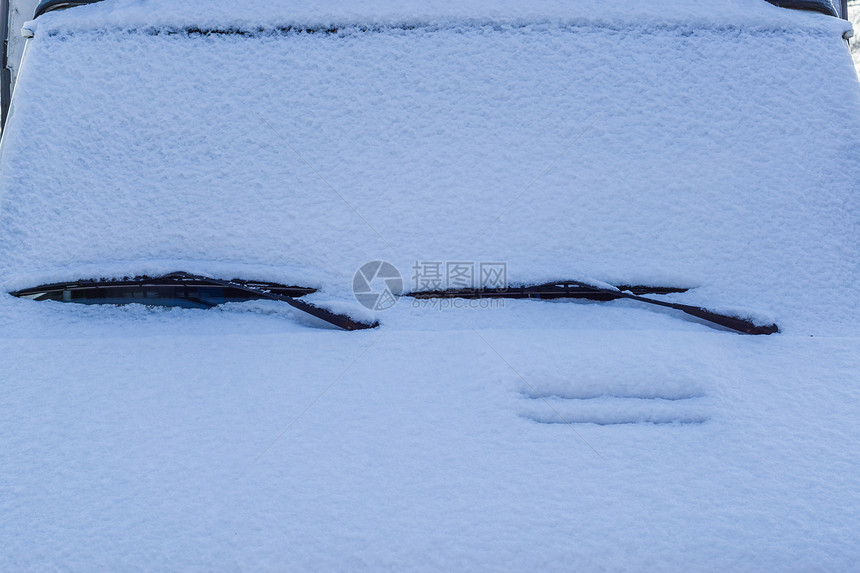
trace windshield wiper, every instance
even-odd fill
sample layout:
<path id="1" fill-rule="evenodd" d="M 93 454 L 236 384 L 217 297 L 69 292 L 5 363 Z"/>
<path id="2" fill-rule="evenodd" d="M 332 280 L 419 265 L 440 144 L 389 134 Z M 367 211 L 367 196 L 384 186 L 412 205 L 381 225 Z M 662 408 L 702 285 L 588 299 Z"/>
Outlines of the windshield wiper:
<path id="1" fill-rule="evenodd" d="M 312 288 L 283 285 L 260 281 L 249 281 L 238 279 L 224 280 L 181 272 L 175 272 L 163 276 L 153 277 L 144 276 L 119 280 L 85 280 L 51 284 L 10 292 L 13 296 L 40 301 L 47 300 L 88 304 L 125 304 L 136 303 L 160 306 L 174 306 L 190 308 L 210 308 L 222 303 L 264 299 L 278 300 L 337 327 L 350 331 L 377 327 L 379 322 L 366 323 L 312 304 L 298 298 L 316 291 Z"/>
<path id="2" fill-rule="evenodd" d="M 643 294 L 663 294 L 684 292 L 688 289 L 664 287 L 633 286 L 607 287 L 598 286 L 576 281 L 560 281 L 532 286 L 511 287 L 500 289 L 456 289 L 412 292 L 406 295 L 418 299 L 441 298 L 461 298 L 470 299 L 493 298 L 511 298 L 516 299 L 535 298 L 539 299 L 582 298 L 605 301 L 625 298 L 674 309 L 704 320 L 742 333 L 754 335 L 767 335 L 779 332 L 777 324 L 758 325 L 750 320 L 711 311 L 700 307 L 658 300 L 641 296 Z"/>

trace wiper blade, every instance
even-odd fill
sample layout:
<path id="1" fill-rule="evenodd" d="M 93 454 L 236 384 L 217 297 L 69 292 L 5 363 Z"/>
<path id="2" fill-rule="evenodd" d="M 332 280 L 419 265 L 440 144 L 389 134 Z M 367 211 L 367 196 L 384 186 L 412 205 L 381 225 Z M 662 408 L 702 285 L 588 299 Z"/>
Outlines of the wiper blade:
<path id="1" fill-rule="evenodd" d="M 532 286 L 514 287 L 499 289 L 453 289 L 441 291 L 419 291 L 406 294 L 415 298 L 464 298 L 468 299 L 493 298 L 511 298 L 515 299 L 532 298 L 544 299 L 567 298 L 585 298 L 597 300 L 612 300 L 623 298 L 674 309 L 709 322 L 746 334 L 757 335 L 767 335 L 779 332 L 777 324 L 758 325 L 750 320 L 719 313 L 695 306 L 658 300 L 641 296 L 643 294 L 663 294 L 684 292 L 688 289 L 666 287 L 626 286 L 607 288 L 576 281 L 561 281 Z"/>
<path id="2" fill-rule="evenodd" d="M 471 288 L 423 291 L 414 291 L 405 295 L 419 299 L 442 298 L 467 298 L 478 299 L 483 298 L 534 299 L 583 298 L 592 300 L 607 301 L 622 298 L 621 293 L 608 289 L 603 289 L 582 283 L 575 283 L 571 281 L 547 283 L 533 286 L 508 286 L 500 289 L 482 288 L 475 289 Z M 684 293 L 689 289 L 673 287 L 634 286 L 625 285 L 616 287 L 620 291 L 629 291 L 637 295 L 646 294 L 659 294 Z"/>
<path id="3" fill-rule="evenodd" d="M 176 272 L 157 277 L 144 276 L 119 280 L 84 280 L 44 285 L 12 292 L 13 296 L 40 301 L 45 300 L 91 304 L 121 304 L 138 303 L 163 306 L 176 306 L 190 308 L 210 308 L 222 303 L 261 299 L 279 300 L 344 330 L 359 330 L 378 326 L 378 322 L 366 323 L 297 299 L 316 290 L 312 288 L 282 285 L 274 283 L 236 279 L 224 280 L 181 272 Z"/>
<path id="4" fill-rule="evenodd" d="M 103 299 L 117 300 L 127 298 L 189 298 L 189 286 L 205 292 L 207 286 L 221 291 L 220 296 L 208 297 L 221 299 L 217 302 L 204 302 L 205 306 L 214 306 L 220 303 L 259 297 L 248 297 L 244 292 L 225 288 L 209 279 L 184 280 L 185 273 L 173 273 L 168 275 L 155 277 L 143 276 L 119 279 L 91 279 L 47 284 L 11 292 L 13 296 L 38 300 L 51 300 L 96 303 Z M 233 279 L 233 282 L 241 285 L 261 288 L 292 297 L 300 297 L 317 291 L 313 288 L 283 285 L 274 283 Z M 124 302 L 135 302 L 133 299 Z"/>

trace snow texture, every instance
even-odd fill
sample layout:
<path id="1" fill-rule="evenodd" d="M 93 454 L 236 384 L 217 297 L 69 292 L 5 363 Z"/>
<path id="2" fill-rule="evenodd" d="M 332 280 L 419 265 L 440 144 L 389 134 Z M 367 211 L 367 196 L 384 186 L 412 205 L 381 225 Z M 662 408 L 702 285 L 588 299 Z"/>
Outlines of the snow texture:
<path id="1" fill-rule="evenodd" d="M 0 366 L 3 372 L 0 472 L 0 564 L 5 570 L 238 569 L 299 570 L 625 570 L 851 570 L 860 558 L 860 478 L 855 437 L 860 430 L 857 338 L 783 336 L 739 337 L 636 308 L 518 302 L 493 311 L 429 312 L 420 325 L 407 305 L 394 307 L 396 327 L 350 334 L 313 329 L 270 314 L 131 308 L 98 308 L 15 300 L 16 323 L 0 330 Z M 588 331 L 569 327 L 589 320 Z"/>
<path id="2" fill-rule="evenodd" d="M 366 260 L 389 260 L 406 276 L 415 261 L 504 261 L 512 281 L 531 282 L 583 277 L 614 283 L 698 286 L 684 301 L 773 313 L 790 330 L 822 325 L 856 332 L 860 300 L 856 297 L 859 165 L 848 160 L 860 112 L 860 99 L 844 41 L 834 32 L 707 28 L 537 24 L 510 26 L 436 26 L 364 32 L 346 27 L 336 34 L 264 33 L 256 37 L 116 31 L 36 33 L 19 81 L 2 156 L 0 230 L 0 278 L 11 287 L 79 277 L 84 271 L 116 276 L 182 269 L 194 272 L 265 267 L 258 279 L 287 280 L 350 293 L 352 273 Z M 792 13 L 799 23 L 821 20 L 813 15 Z"/>
<path id="3" fill-rule="evenodd" d="M 22 66 L 0 161 L 0 569 L 411 570 L 851 570 L 860 560 L 860 411 L 860 260 L 860 166 L 854 157 L 860 125 L 860 89 L 838 19 L 777 8 L 762 1 L 688 2 L 469 2 L 317 4 L 116 0 L 39 17 Z M 351 292 L 354 271 L 371 259 L 392 261 L 410 286 L 414 261 L 505 261 L 511 283 L 563 280 L 692 287 L 665 299 L 777 320 L 783 333 L 756 338 L 719 330 L 684 315 L 630 301 L 398 301 L 374 331 L 339 333 L 275 301 L 232 304 L 210 311 L 38 303 L 5 295 L 9 290 L 69 279 L 180 271 L 317 286 L 309 300 L 341 310 L 359 308 Z M 246 35 L 188 33 L 188 28 L 247 31 Z"/>
<path id="4" fill-rule="evenodd" d="M 848 5 L 848 13 L 854 29 L 855 37 L 851 39 L 851 51 L 858 77 L 860 77 L 860 44 L 857 43 L 860 39 L 857 35 L 860 35 L 860 2 L 850 2 Z"/>
<path id="5" fill-rule="evenodd" d="M 421 2 L 392 0 L 347 0 L 320 2 L 249 0 L 238 3 L 228 0 L 217 0 L 176 2 L 171 0 L 109 0 L 67 12 L 46 14 L 35 24 L 44 32 L 118 27 L 124 29 L 154 28 L 253 29 L 277 26 L 331 27 L 355 25 L 378 26 L 477 24 L 532 24 L 537 22 L 563 24 L 587 23 L 615 27 L 633 24 L 643 26 L 673 26 L 682 22 L 688 26 L 788 28 L 844 29 L 844 22 L 818 13 L 805 13 L 778 8 L 761 0 L 656 0 L 648 2 L 636 2 L 629 0 L 583 0 L 573 3 L 562 0 L 534 0 L 527 2 L 512 0 L 430 0 Z"/>

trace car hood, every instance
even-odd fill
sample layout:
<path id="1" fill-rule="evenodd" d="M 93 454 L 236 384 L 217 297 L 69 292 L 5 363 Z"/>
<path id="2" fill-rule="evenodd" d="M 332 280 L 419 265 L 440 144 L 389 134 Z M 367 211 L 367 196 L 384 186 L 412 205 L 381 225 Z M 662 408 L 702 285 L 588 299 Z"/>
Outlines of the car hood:
<path id="1" fill-rule="evenodd" d="M 622 328 L 602 314 L 612 307 L 557 303 L 538 328 L 521 323 L 539 303 L 514 301 L 506 310 L 434 311 L 428 320 L 410 323 L 411 311 L 380 330 L 351 333 L 311 329 L 285 320 L 276 304 L 209 311 L 87 307 L 80 311 L 59 304 L 27 305 L 26 316 L 0 334 L 0 365 L 3 375 L 0 466 L 15 469 L 5 473 L 1 533 L 7 541 L 4 556 L 22 567 L 76 561 L 115 569 L 129 563 L 176 567 L 380 568 L 421 569 L 428 558 L 440 567 L 463 562 L 479 569 L 634 567 L 645 559 L 666 570 L 700 566 L 812 567 L 823 561 L 848 569 L 858 557 L 858 474 L 853 439 L 858 431 L 857 339 L 788 336 L 750 337 L 722 333 L 660 316 Z M 584 308 L 595 310 L 587 329 L 570 328 L 569 319 Z"/>

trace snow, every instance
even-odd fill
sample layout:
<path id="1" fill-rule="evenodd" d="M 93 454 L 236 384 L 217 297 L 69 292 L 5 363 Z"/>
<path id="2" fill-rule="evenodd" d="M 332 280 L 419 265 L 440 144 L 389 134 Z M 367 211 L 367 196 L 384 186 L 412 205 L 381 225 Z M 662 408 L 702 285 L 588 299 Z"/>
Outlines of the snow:
<path id="1" fill-rule="evenodd" d="M 210 311 L 38 303 L 0 294 L 0 566 L 2 570 L 235 569 L 318 570 L 850 570 L 860 559 L 860 475 L 855 437 L 860 431 L 858 258 L 860 167 L 852 158 L 860 128 L 860 91 L 837 19 L 779 9 L 761 1 L 523 3 L 323 4 L 132 1 L 116 0 L 46 15 L 35 23 L 0 153 L 0 292 L 61 280 L 184 271 L 317 287 L 309 301 L 383 322 L 378 330 L 339 332 L 272 300 L 229 305 Z M 776 319 L 783 333 L 759 337 L 736 335 L 674 311 L 627 300 L 608 302 L 508 300 L 479 304 L 402 299 L 389 311 L 366 313 L 351 293 L 354 271 L 372 259 L 395 263 L 409 289 L 415 261 L 506 262 L 509 283 L 560 281 L 692 287 L 663 299 Z M 252 36 L 185 34 L 188 25 L 254 30 Z M 289 26 L 338 25 L 336 34 L 283 32 Z"/>
<path id="2" fill-rule="evenodd" d="M 860 34 L 860 3 L 854 2 L 849 2 L 848 7 L 848 13 L 854 29 L 854 34 Z M 858 38 L 856 35 L 851 41 L 851 51 L 857 73 L 860 78 L 860 44 L 858 44 Z"/>
<path id="3" fill-rule="evenodd" d="M 646 331 L 560 328 L 545 317 L 536 330 L 529 303 L 510 303 L 503 311 L 473 312 L 475 332 L 467 329 L 423 330 L 387 329 L 346 334 L 308 329 L 276 316 L 200 311 L 49 307 L 17 301 L 32 324 L 2 329 L 0 359 L 4 374 L 1 432 L 3 569 L 32 570 L 58 566 L 74 569 L 396 569 L 553 570 L 649 568 L 654 570 L 797 569 L 850 570 L 860 558 L 857 461 L 857 338 L 736 337 L 668 318 Z M 558 423 L 557 412 L 565 421 L 591 421 L 609 425 Z M 673 424 L 640 424 L 641 419 L 674 420 Z M 502 324 L 477 324 L 491 315 Z"/>
<path id="4" fill-rule="evenodd" d="M 843 40 L 837 34 L 807 29 L 781 33 L 759 29 L 602 27 L 537 24 L 515 27 L 458 26 L 365 32 L 347 28 L 337 35 L 295 34 L 201 37 L 111 30 L 35 36 L 13 105 L 0 175 L 0 281 L 15 286 L 78 278 L 96 268 L 105 277 L 180 270 L 216 274 L 225 267 L 261 269 L 256 278 L 317 286 L 349 299 L 353 272 L 367 260 L 388 260 L 406 276 L 415 261 L 503 261 L 510 280 L 529 283 L 584 277 L 609 283 L 699 286 L 682 300 L 694 304 L 735 307 L 773 314 L 788 330 L 857 332 L 856 261 L 858 165 L 848 161 L 860 107 Z M 797 22 L 818 20 L 802 13 Z"/>
<path id="5" fill-rule="evenodd" d="M 537 22 L 551 22 L 572 25 L 585 23 L 616 27 L 628 25 L 670 27 L 683 23 L 687 26 L 760 27 L 771 30 L 787 28 L 792 29 L 845 30 L 844 22 L 818 13 L 792 11 L 776 7 L 761 0 L 656 0 L 645 3 L 628 0 L 582 0 L 572 3 L 561 0 L 534 0 L 527 2 L 512 0 L 429 0 L 419 1 L 385 0 L 347 0 L 320 2 L 249 0 L 238 3 L 228 0 L 187 0 L 183 2 L 168 0 L 109 0 L 67 12 L 50 13 L 38 19 L 35 26 L 44 33 L 64 32 L 108 28 L 137 29 L 182 28 L 257 30 L 261 27 L 291 26 L 320 28 L 357 25 L 370 26 L 405 26 L 468 24 L 531 24 Z"/>

